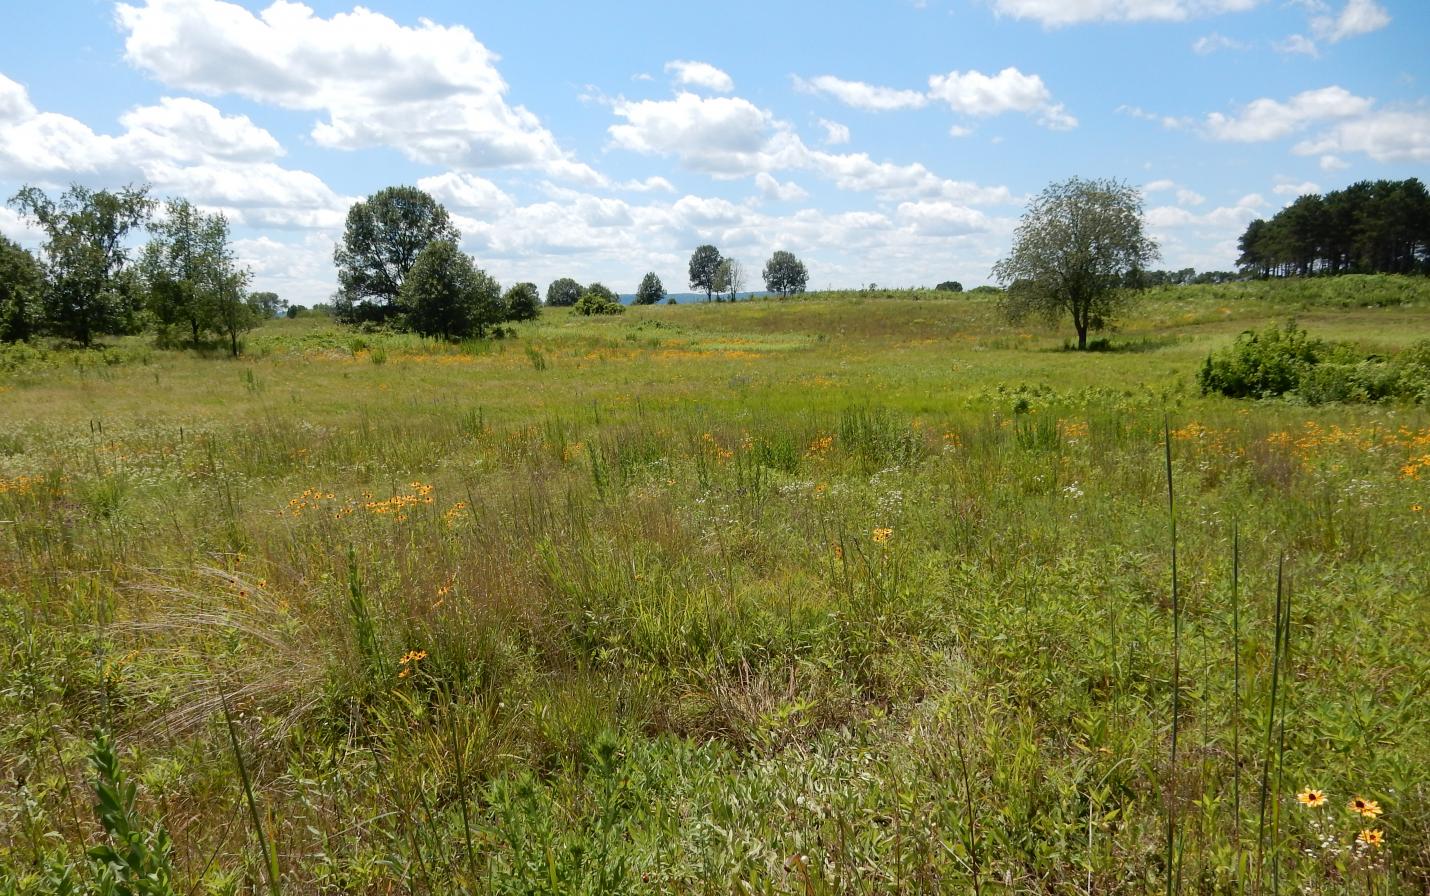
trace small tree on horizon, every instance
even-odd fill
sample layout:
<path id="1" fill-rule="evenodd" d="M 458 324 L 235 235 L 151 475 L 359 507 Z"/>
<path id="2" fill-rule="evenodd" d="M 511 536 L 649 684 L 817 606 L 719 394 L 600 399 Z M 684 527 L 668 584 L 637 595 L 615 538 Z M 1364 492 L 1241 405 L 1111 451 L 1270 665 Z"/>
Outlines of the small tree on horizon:
<path id="1" fill-rule="evenodd" d="M 711 301 L 717 289 L 718 272 L 723 259 L 718 249 L 714 245 L 707 244 L 699 246 L 693 253 L 689 263 L 689 283 L 691 289 L 706 292 L 707 302 Z"/>
<path id="2" fill-rule="evenodd" d="M 1161 255 L 1156 244 L 1144 231 L 1141 194 L 1136 188 L 1112 179 L 1084 179 L 1076 177 L 1049 185 L 1030 205 L 1016 230 L 1011 254 L 993 266 L 992 277 L 1008 287 L 1000 307 L 1013 323 L 1035 314 L 1052 323 L 1070 314 L 1078 335 L 1078 349 L 1086 349 L 1088 331 L 1101 329 L 1125 309 L 1136 291 L 1123 287 Z"/>
<path id="3" fill-rule="evenodd" d="M 548 285 L 545 302 L 549 307 L 568 307 L 574 305 L 583 292 L 582 286 L 572 278 L 562 276 Z"/>
<path id="4" fill-rule="evenodd" d="M 963 287 L 961 283 L 957 281 L 944 281 L 934 287 L 935 291 L 942 291 L 958 293 L 963 292 Z"/>
<path id="5" fill-rule="evenodd" d="M 668 294 L 659 278 L 654 271 L 645 274 L 635 294 L 634 305 L 646 305 L 655 304 L 665 299 Z"/>
<path id="6" fill-rule="evenodd" d="M 539 289 L 534 283 L 520 282 L 509 288 L 503 296 L 502 303 L 508 320 L 521 321 L 536 319 L 540 313 L 541 299 Z"/>
<path id="7" fill-rule="evenodd" d="M 763 268 L 763 277 L 768 291 L 776 293 L 783 297 L 804 292 L 808 281 L 808 273 L 806 267 L 793 253 L 783 250 L 776 250 Z"/>

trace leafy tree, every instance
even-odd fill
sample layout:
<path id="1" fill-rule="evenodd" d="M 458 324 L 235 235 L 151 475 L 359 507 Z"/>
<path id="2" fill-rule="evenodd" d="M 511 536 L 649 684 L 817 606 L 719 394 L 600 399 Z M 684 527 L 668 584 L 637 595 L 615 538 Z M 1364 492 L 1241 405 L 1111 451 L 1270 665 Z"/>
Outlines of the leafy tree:
<path id="1" fill-rule="evenodd" d="M 553 307 L 568 307 L 574 305 L 583 292 L 581 285 L 573 279 L 562 277 L 549 284 L 546 294 L 546 305 Z"/>
<path id="2" fill-rule="evenodd" d="M 252 301 L 245 289 L 252 273 L 235 268 L 231 259 L 226 259 L 217 280 L 215 315 L 218 331 L 228 338 L 232 357 L 238 357 L 240 350 L 238 335 L 256 327 L 262 318 L 261 307 Z"/>
<path id="3" fill-rule="evenodd" d="M 725 258 L 721 262 L 716 274 L 716 291 L 724 294 L 727 299 L 732 302 L 736 300 L 739 293 L 745 288 L 745 271 L 742 264 L 738 260 L 731 258 Z"/>
<path id="4" fill-rule="evenodd" d="M 963 287 L 961 283 L 957 281 L 944 281 L 935 286 L 935 291 L 942 291 L 958 293 L 963 292 Z"/>
<path id="5" fill-rule="evenodd" d="M 407 185 L 386 188 L 353 205 L 348 212 L 343 239 L 333 250 L 340 288 L 337 297 L 338 317 L 346 321 L 385 321 L 398 317 L 405 311 L 401 296 L 402 285 L 421 251 L 432 241 L 459 242 L 460 235 L 443 206 L 422 190 Z"/>
<path id="6" fill-rule="evenodd" d="M 540 314 L 541 296 L 538 288 L 534 283 L 522 282 L 514 285 L 505 292 L 502 299 L 506 319 L 516 321 L 533 320 Z"/>
<path id="7" fill-rule="evenodd" d="M 146 304 L 155 321 L 165 333 L 173 327 L 187 327 L 193 343 L 198 344 L 202 332 L 222 329 L 219 312 L 229 254 L 227 221 L 221 216 L 205 214 L 183 198 L 166 202 L 164 216 L 150 226 L 153 237 L 145 247 L 139 263 L 140 276 L 146 287 Z"/>
<path id="8" fill-rule="evenodd" d="M 404 281 L 401 297 L 404 307 L 408 308 L 406 323 L 413 330 L 424 336 L 439 336 L 444 339 L 457 339 L 484 335 L 487 327 L 504 319 L 500 288 L 496 281 L 477 267 L 471 257 L 461 252 L 454 240 L 440 239 L 430 243 L 420 251 Z"/>
<path id="9" fill-rule="evenodd" d="M 993 278 L 1010 286 L 1002 301 L 1004 313 L 1014 322 L 1034 313 L 1052 322 L 1070 313 L 1078 335 L 1078 349 L 1086 349 L 1088 330 L 1101 328 L 1120 312 L 1134 291 L 1121 286 L 1128 275 L 1142 270 L 1160 255 L 1157 245 L 1144 232 L 1141 195 L 1135 188 L 1114 180 L 1073 178 L 1049 185 L 1030 205 L 1018 226 L 1010 255 L 993 266 Z"/>
<path id="10" fill-rule="evenodd" d="M 574 305 L 574 310 L 578 313 L 585 315 L 600 314 L 619 314 L 624 312 L 625 308 L 615 293 L 601 283 L 597 282 L 589 285 Z"/>
<path id="11" fill-rule="evenodd" d="M 715 246 L 707 244 L 697 247 L 689 260 L 689 283 L 691 289 L 706 292 L 707 302 L 711 301 L 717 288 L 717 276 L 723 258 Z"/>
<path id="12" fill-rule="evenodd" d="M 44 271 L 30 252 L 0 234 L 0 342 L 13 342 L 27 339 L 32 334 L 40 311 L 39 307 L 44 285 Z"/>
<path id="13" fill-rule="evenodd" d="M 289 304 L 280 298 L 276 293 L 269 291 L 252 292 L 249 296 L 249 300 L 259 313 L 263 319 L 273 319 L 284 315 Z"/>
<path id="14" fill-rule="evenodd" d="M 648 305 L 658 303 L 666 298 L 667 293 L 659 277 L 653 272 L 647 272 L 643 278 L 635 295 L 634 304 L 639 305 Z"/>
<path id="15" fill-rule="evenodd" d="M 783 297 L 804 292 L 807 284 L 808 274 L 805 265 L 790 252 L 778 249 L 764 265 L 763 276 L 768 291 L 776 293 Z"/>
<path id="16" fill-rule="evenodd" d="M 42 305 L 44 328 L 89 346 L 96 334 L 121 331 L 127 325 L 132 311 L 130 281 L 122 275 L 129 256 L 125 241 L 131 231 L 147 223 L 154 203 L 148 196 L 148 188 L 128 186 L 117 192 L 72 185 L 56 202 L 35 186 L 25 186 L 9 201 L 25 218 L 38 224 L 47 235 L 42 249 L 47 277 Z"/>

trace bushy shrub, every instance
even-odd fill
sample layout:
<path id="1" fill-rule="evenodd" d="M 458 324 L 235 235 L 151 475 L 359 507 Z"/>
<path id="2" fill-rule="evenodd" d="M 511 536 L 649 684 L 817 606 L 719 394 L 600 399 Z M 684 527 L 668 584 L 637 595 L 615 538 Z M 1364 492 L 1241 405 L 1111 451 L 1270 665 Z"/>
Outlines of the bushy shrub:
<path id="1" fill-rule="evenodd" d="M 593 283 L 584 290 L 573 306 L 573 310 L 582 315 L 605 314 L 622 314 L 625 309 L 621 303 L 618 296 L 602 284 L 598 283 Z"/>
<path id="2" fill-rule="evenodd" d="M 1237 398 L 1265 398 L 1293 394 L 1310 404 L 1404 400 L 1422 404 L 1430 398 L 1430 340 L 1423 340 L 1389 358 L 1368 354 L 1348 343 L 1330 342 L 1315 338 L 1292 322 L 1258 332 L 1244 332 L 1229 349 L 1208 356 L 1197 378 L 1202 394 L 1216 393 Z"/>

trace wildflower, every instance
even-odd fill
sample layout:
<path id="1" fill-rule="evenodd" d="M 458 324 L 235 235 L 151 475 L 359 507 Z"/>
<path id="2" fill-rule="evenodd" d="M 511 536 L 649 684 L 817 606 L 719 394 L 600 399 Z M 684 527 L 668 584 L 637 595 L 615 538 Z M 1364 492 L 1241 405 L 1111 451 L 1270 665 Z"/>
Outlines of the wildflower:
<path id="1" fill-rule="evenodd" d="M 832 547 L 836 559 L 842 560 L 844 557 L 844 551 L 841 545 L 835 543 Z"/>
<path id="2" fill-rule="evenodd" d="M 415 651 L 409 651 L 402 656 L 399 661 L 401 668 L 398 674 L 398 678 L 406 678 L 410 676 L 417 663 L 429 656 L 425 650 L 417 650 Z"/>
<path id="3" fill-rule="evenodd" d="M 872 540 L 876 543 L 882 544 L 888 542 L 894 533 L 892 528 L 883 527 L 874 529 L 872 535 Z"/>
<path id="4" fill-rule="evenodd" d="M 1320 790 L 1312 788 L 1308 786 L 1301 791 L 1297 796 L 1298 801 L 1309 808 L 1320 808 L 1325 804 L 1326 800 L 1324 792 Z"/>
<path id="5" fill-rule="evenodd" d="M 1374 818 L 1382 815 L 1382 809 L 1376 801 L 1366 799 L 1357 795 L 1349 802 L 1347 807 L 1349 811 L 1357 813 L 1366 818 Z"/>
<path id="6" fill-rule="evenodd" d="M 1383 844 L 1384 836 L 1382 831 L 1378 829 L 1362 829 L 1357 838 L 1359 842 L 1375 847 L 1379 847 Z"/>

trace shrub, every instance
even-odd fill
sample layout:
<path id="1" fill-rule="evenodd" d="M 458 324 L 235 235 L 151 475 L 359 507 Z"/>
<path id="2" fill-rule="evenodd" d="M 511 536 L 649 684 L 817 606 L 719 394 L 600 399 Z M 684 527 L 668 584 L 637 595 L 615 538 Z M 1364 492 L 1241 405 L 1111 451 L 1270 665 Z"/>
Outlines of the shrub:
<path id="1" fill-rule="evenodd" d="M 576 312 L 584 315 L 603 314 L 622 314 L 626 308 L 620 303 L 618 296 L 602 284 L 593 282 L 579 297 L 573 307 Z"/>

